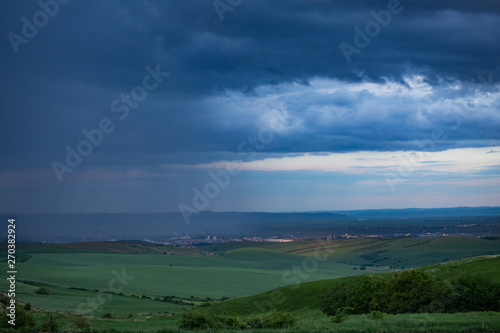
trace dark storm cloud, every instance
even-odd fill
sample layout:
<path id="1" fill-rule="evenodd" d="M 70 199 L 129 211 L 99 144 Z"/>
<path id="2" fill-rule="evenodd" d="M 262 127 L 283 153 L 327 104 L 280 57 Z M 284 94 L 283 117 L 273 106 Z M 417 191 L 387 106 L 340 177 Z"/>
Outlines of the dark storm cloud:
<path id="1" fill-rule="evenodd" d="M 448 78 L 476 79 L 479 74 L 491 74 L 497 79 L 500 29 L 499 13 L 500 5 L 493 1 L 466 2 L 428 1 L 401 1 L 401 13 L 393 16 L 389 25 L 358 55 L 353 56 L 353 64 L 347 65 L 338 44 L 343 41 L 353 44 L 355 25 L 364 30 L 364 25 L 373 19 L 369 12 L 386 9 L 388 1 L 358 1 L 354 2 L 322 1 L 246 1 L 225 15 L 225 21 L 220 21 L 210 1 L 146 1 L 142 2 L 114 1 L 79 2 L 74 0 L 62 8 L 29 44 L 21 45 L 19 54 L 14 56 L 8 40 L 4 39 L 3 60 L 10 60 L 9 68 L 15 73 L 70 80 L 86 81 L 103 87 L 116 86 L 126 89 L 126 83 L 142 71 L 145 63 L 160 62 L 174 72 L 179 73 L 177 88 L 186 92 L 230 88 L 250 89 L 264 83 L 276 83 L 288 80 L 304 80 L 317 76 L 359 80 L 360 73 L 373 80 L 379 80 L 392 75 L 399 77 L 409 71 L 422 71 L 428 74 Z M 2 3 L 2 31 L 21 33 L 21 16 L 29 17 L 40 8 L 34 2 L 18 4 Z"/>
<path id="2" fill-rule="evenodd" d="M 81 130 L 95 128 L 104 116 L 115 120 L 116 129 L 85 163 L 91 164 L 164 163 L 194 161 L 196 152 L 236 151 L 239 144 L 259 132 L 261 126 L 254 111 L 235 113 L 230 105 L 212 101 L 226 92 L 240 92 L 240 101 L 257 96 L 259 86 L 299 83 L 307 87 L 314 78 L 327 78 L 343 82 L 404 82 L 407 76 L 420 75 L 441 93 L 446 94 L 446 86 L 462 81 L 469 95 L 476 89 L 485 89 L 500 78 L 498 59 L 500 52 L 500 4 L 496 1 L 401 1 L 402 9 L 381 32 L 348 63 L 339 47 L 341 41 L 354 45 L 355 27 L 363 28 L 373 18 L 370 12 L 386 9 L 389 1 L 275 1 L 245 0 L 220 20 L 211 1 L 190 0 L 176 1 L 72 1 L 59 7 L 59 12 L 26 44 L 21 44 L 16 55 L 7 37 L 3 38 L 0 65 L 3 96 L 0 120 L 3 125 L 0 150 L 4 157 L 3 168 L 29 166 L 48 167 L 52 161 L 64 159 L 66 145 L 75 146 L 82 138 Z M 342 92 L 333 96 L 319 96 L 312 93 L 282 102 L 289 111 L 290 123 L 300 119 L 301 124 L 293 131 L 276 134 L 276 139 L 264 149 L 269 152 L 372 150 L 415 148 L 414 141 L 425 138 L 442 120 L 433 121 L 431 111 L 426 116 L 431 124 L 413 122 L 411 118 L 420 108 L 397 101 L 406 111 L 399 115 L 389 112 L 388 118 L 379 118 L 373 131 L 373 119 L 357 116 L 358 105 L 370 95 Z M 146 72 L 145 67 L 157 65 L 172 74 L 122 123 L 109 108 L 113 101 L 140 83 Z M 498 101 L 489 117 L 474 117 L 458 131 L 449 132 L 450 141 L 440 147 L 485 145 L 484 139 L 498 141 Z M 38 2 L 1 2 L 0 27 L 5 36 L 10 32 L 21 34 L 23 15 L 30 20 L 40 8 Z M 321 106 L 347 109 L 345 121 L 327 122 L 310 110 Z M 382 112 L 385 106 L 373 105 L 373 112 Z M 190 152 L 190 158 L 173 153 Z M 205 162 L 208 158 L 199 156 L 199 162 Z M 490 74 L 493 82 L 486 81 Z"/>

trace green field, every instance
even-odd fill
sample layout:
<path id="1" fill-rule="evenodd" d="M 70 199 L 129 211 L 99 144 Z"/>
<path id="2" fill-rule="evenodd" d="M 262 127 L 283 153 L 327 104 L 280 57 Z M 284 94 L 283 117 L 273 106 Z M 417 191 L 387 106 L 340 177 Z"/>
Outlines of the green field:
<path id="1" fill-rule="evenodd" d="M 264 249 L 243 249 L 232 251 L 222 256 L 134 254 L 103 252 L 85 252 L 63 249 L 59 253 L 50 247 L 50 253 L 45 253 L 39 248 L 19 250 L 19 256 L 29 256 L 30 260 L 18 264 L 18 300 L 29 302 L 40 308 L 60 311 L 73 310 L 87 297 L 96 298 L 97 291 L 102 292 L 109 290 L 109 281 L 115 278 L 113 272 L 124 273 L 128 278 L 122 292 L 128 295 L 142 295 L 154 297 L 175 296 L 189 300 L 191 297 L 219 299 L 223 297 L 231 298 L 255 294 L 284 285 L 283 274 L 295 266 L 301 266 L 304 260 L 303 256 L 276 252 Z M 328 260 L 320 263 L 316 270 L 307 276 L 306 281 L 345 276 L 363 273 L 358 270 L 352 270 L 353 266 Z M 116 306 L 124 302 L 119 295 L 113 295 L 113 299 L 99 307 L 95 314 L 98 316 L 108 311 L 118 316 L 128 316 L 133 308 L 140 312 L 152 304 L 150 300 L 132 298 L 126 303 L 137 302 L 137 306 Z M 182 310 L 181 305 L 155 301 L 152 310 L 178 312 Z M 41 285 L 45 286 L 53 293 L 44 297 L 34 293 Z M 8 284 L 2 279 L 0 286 L 4 291 Z"/>
<path id="2" fill-rule="evenodd" d="M 356 266 L 366 265 L 376 268 L 388 266 L 396 269 L 418 267 L 435 263 L 456 260 L 469 257 L 500 253 L 500 240 L 488 240 L 459 237 L 442 238 L 416 239 L 409 238 L 342 240 L 314 241 L 283 243 L 265 243 L 251 242 L 229 243 L 206 246 L 202 249 L 220 254 L 229 253 L 236 249 L 257 248 L 263 248 L 283 253 L 311 256 L 317 254 L 321 256 L 328 255 L 328 259 L 340 263 Z"/>
<path id="3" fill-rule="evenodd" d="M 276 309 L 293 312 L 301 318 L 297 325 L 306 325 L 306 316 L 313 316 L 320 323 L 327 318 L 317 310 L 320 295 L 336 281 L 331 279 L 443 263 L 470 257 L 500 254 L 500 240 L 490 240 L 463 238 L 444 238 L 422 239 L 399 238 L 395 239 L 335 240 L 318 242 L 272 243 L 230 243 L 205 246 L 199 249 L 188 249 L 128 242 L 84 243 L 65 245 L 21 245 L 17 251 L 17 301 L 31 303 L 36 309 L 56 311 L 62 324 L 69 329 L 71 313 L 84 313 L 99 327 L 110 327 L 140 331 L 156 330 L 165 325 L 174 327 L 179 314 L 206 301 L 218 301 L 204 311 L 244 316 Z M 500 275 L 500 258 L 465 261 L 454 268 L 454 262 L 426 268 L 434 274 L 450 277 L 458 272 L 481 273 L 497 279 Z M 7 280 L 1 279 L 0 286 L 1 290 L 7 290 Z M 48 296 L 37 293 L 42 287 L 49 291 Z M 115 319 L 98 319 L 107 313 Z M 5 260 L 0 267 L 7 271 Z M 229 298 L 236 298 L 229 301 L 217 302 Z M 2 258 L 7 256 L 4 248 Z"/>

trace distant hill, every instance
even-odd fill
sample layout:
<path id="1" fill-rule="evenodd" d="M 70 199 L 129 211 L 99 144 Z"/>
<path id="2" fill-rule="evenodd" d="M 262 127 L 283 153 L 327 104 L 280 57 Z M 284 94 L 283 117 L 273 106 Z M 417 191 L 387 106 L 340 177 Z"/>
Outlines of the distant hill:
<path id="1" fill-rule="evenodd" d="M 487 216 L 500 216 L 500 207 L 490 207 L 487 206 L 483 207 L 466 207 L 444 208 L 437 208 L 423 209 L 419 208 L 397 209 L 383 209 L 361 210 L 335 211 L 333 212 L 345 214 L 355 218 L 392 218 L 397 217 L 401 218 L 406 217 L 456 217 Z"/>
<path id="2" fill-rule="evenodd" d="M 277 226 L 291 224 L 301 224 L 313 222 L 327 222 L 345 220 L 352 220 L 348 215 L 328 212 L 316 213 L 276 213 L 202 212 L 197 215 L 191 215 L 190 223 L 186 223 L 180 213 L 159 213 L 137 214 L 118 213 L 114 214 L 102 213 L 94 214 L 0 214 L 3 221 L 16 216 L 18 241 L 33 242 L 39 241 L 62 242 L 97 241 L 102 240 L 141 239 L 169 235 L 183 235 L 187 233 L 191 235 L 203 235 L 208 231 L 213 234 L 234 235 L 245 235 L 259 233 L 265 233 L 265 226 L 270 225 Z M 0 236 L 3 236 L 4 231 L 0 231 Z"/>
<path id="3" fill-rule="evenodd" d="M 330 234 L 334 231 L 348 233 L 350 228 L 371 227 L 367 224 L 360 225 L 360 219 L 371 219 L 380 227 L 380 223 L 391 222 L 396 229 L 405 223 L 414 226 L 425 222 L 435 226 L 437 221 L 403 221 L 404 218 L 486 217 L 495 219 L 487 223 L 497 223 L 500 218 L 500 207 L 459 207 L 457 208 L 422 209 L 396 209 L 335 211 L 327 212 L 297 212 L 275 213 L 251 212 L 214 212 L 206 211 L 190 217 L 188 224 L 179 212 L 137 214 L 121 213 L 73 214 L 0 214 L 0 218 L 4 221 L 11 217 L 16 217 L 17 221 L 16 237 L 19 242 L 37 242 L 41 241 L 58 242 L 70 242 L 144 239 L 153 238 L 160 241 L 164 237 L 175 235 L 201 236 L 207 233 L 218 235 L 270 237 L 274 235 L 303 234 L 312 233 Z M 6 239 L 5 228 L 0 233 L 1 239 Z M 410 231 L 399 231 L 405 233 Z"/>

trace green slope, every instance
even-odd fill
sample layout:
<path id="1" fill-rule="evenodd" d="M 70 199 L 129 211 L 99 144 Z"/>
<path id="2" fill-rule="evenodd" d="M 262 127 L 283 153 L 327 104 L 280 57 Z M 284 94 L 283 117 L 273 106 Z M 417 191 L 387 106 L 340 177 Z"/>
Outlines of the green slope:
<path id="1" fill-rule="evenodd" d="M 351 277 L 324 280 L 302 283 L 297 285 L 285 286 L 256 295 L 239 298 L 215 304 L 203 310 L 214 314 L 221 314 L 245 316 L 270 311 L 274 309 L 302 314 L 319 314 L 318 308 L 321 296 L 331 289 L 333 285 Z M 434 275 L 439 276 L 447 280 L 461 274 L 481 275 L 490 277 L 497 281 L 500 281 L 500 256 L 489 256 L 473 258 L 442 264 L 427 266 L 422 269 Z M 383 274 L 393 274 L 391 273 L 380 273 Z"/>

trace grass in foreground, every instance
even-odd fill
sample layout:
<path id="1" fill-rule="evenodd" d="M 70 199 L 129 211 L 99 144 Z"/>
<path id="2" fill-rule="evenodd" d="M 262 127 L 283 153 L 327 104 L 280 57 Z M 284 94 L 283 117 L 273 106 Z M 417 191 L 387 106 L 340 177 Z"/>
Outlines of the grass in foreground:
<path id="1" fill-rule="evenodd" d="M 333 332 L 345 333 L 360 332 L 368 333 L 383 332 L 469 332 L 500 332 L 500 312 L 478 312 L 447 314 L 408 314 L 388 315 L 378 320 L 371 319 L 366 315 L 353 315 L 340 323 L 335 323 L 328 317 L 318 312 L 313 316 L 299 316 L 295 324 L 289 328 L 269 329 L 247 329 L 243 331 L 260 333 L 281 332 L 285 333 Z M 56 314 L 57 332 L 129 333 L 148 332 L 154 333 L 181 332 L 241 332 L 241 329 L 217 329 L 187 330 L 179 329 L 176 324 L 178 318 L 155 315 L 148 315 L 126 319 L 83 319 L 67 314 Z M 38 322 L 43 323 L 47 317 L 46 313 L 38 313 L 35 317 Z M 35 328 L 26 328 L 23 332 L 32 332 Z M 13 330 L 3 329 L 4 332 L 16 332 Z"/>

